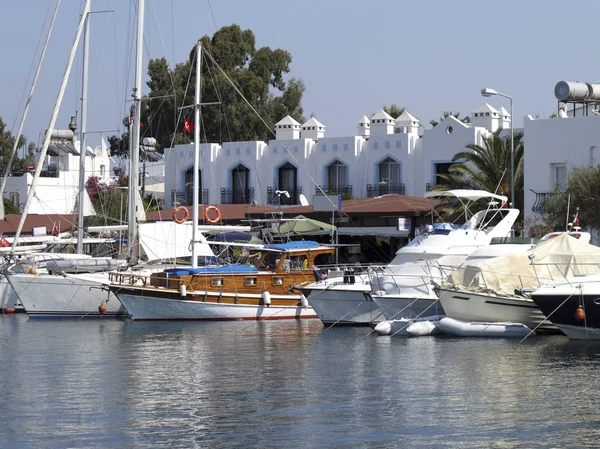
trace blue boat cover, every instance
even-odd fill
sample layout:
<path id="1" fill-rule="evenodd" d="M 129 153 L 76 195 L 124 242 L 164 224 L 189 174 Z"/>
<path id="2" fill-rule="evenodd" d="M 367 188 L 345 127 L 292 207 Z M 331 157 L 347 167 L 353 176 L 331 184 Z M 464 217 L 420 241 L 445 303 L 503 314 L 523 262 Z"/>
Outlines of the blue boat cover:
<path id="1" fill-rule="evenodd" d="M 270 249 L 285 251 L 296 249 L 311 249 L 319 247 L 319 243 L 315 241 L 307 241 L 301 240 L 303 241 L 293 241 L 285 243 L 275 244 L 270 244 L 264 245 L 265 248 Z"/>
<path id="2" fill-rule="evenodd" d="M 181 276 L 199 274 L 209 274 L 213 275 L 222 274 L 232 274 L 237 273 L 241 274 L 252 273 L 257 273 L 258 269 L 253 266 L 242 264 L 233 264 L 229 265 L 214 267 L 183 268 L 176 268 L 166 269 L 163 271 L 169 275 L 174 275 Z"/>

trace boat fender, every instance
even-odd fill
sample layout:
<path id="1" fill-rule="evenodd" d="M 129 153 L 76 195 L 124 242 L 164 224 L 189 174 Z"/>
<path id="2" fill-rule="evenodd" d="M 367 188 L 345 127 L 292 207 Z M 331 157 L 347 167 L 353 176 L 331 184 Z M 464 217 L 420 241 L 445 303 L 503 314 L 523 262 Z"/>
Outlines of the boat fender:
<path id="1" fill-rule="evenodd" d="M 36 275 L 37 275 L 37 271 L 34 266 L 27 268 L 27 274 Z"/>
<path id="2" fill-rule="evenodd" d="M 308 300 L 307 299 L 303 293 L 301 296 L 301 304 L 303 308 L 308 308 L 309 306 Z"/>
<path id="3" fill-rule="evenodd" d="M 428 321 L 421 321 L 417 322 L 412 322 L 406 329 L 406 333 L 410 336 L 416 337 L 421 336 L 434 335 L 439 332 L 434 322 Z"/>
<path id="4" fill-rule="evenodd" d="M 390 335 L 391 333 L 392 327 L 390 322 L 388 321 L 381 321 L 375 326 L 374 331 L 380 335 Z"/>
<path id="5" fill-rule="evenodd" d="M 98 307 L 98 311 L 100 315 L 104 315 L 105 314 L 107 309 L 105 304 L 103 303 L 101 303 Z"/>
<path id="6" fill-rule="evenodd" d="M 3 309 L 3 313 L 6 314 L 13 314 L 15 310 L 13 309 L 15 308 L 10 307 L 6 307 Z"/>
<path id="7" fill-rule="evenodd" d="M 187 294 L 186 288 L 185 284 L 180 284 L 179 288 L 180 296 L 185 298 Z"/>
<path id="8" fill-rule="evenodd" d="M 262 294 L 262 298 L 263 304 L 267 307 L 269 307 L 271 303 L 271 297 L 270 293 L 266 290 L 264 290 Z"/>
<path id="9" fill-rule="evenodd" d="M 575 312 L 574 317 L 579 322 L 584 320 L 585 318 L 585 312 L 584 310 L 581 306 L 577 308 Z"/>

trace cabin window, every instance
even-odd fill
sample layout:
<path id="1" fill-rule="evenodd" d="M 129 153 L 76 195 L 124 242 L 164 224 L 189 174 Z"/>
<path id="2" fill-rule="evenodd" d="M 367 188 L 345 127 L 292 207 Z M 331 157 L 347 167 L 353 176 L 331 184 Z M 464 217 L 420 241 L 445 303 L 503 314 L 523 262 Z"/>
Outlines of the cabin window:
<path id="1" fill-rule="evenodd" d="M 222 278 L 212 278 L 211 281 L 211 286 L 214 287 L 220 287 L 224 285 L 224 279 Z"/>
<path id="2" fill-rule="evenodd" d="M 257 284 L 257 278 L 255 277 L 247 277 L 244 282 L 245 286 L 256 286 Z"/>
<path id="3" fill-rule="evenodd" d="M 272 280 L 272 285 L 283 285 L 283 278 L 281 277 L 273 277 Z"/>

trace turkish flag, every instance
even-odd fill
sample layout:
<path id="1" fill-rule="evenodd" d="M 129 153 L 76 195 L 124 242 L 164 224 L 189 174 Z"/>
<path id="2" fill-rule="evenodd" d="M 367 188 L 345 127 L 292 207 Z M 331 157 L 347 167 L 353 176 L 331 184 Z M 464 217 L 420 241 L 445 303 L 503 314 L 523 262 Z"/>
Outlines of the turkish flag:
<path id="1" fill-rule="evenodd" d="M 580 225 L 580 223 L 578 215 L 576 215 L 575 219 L 573 221 L 573 227 L 579 227 Z"/>
<path id="2" fill-rule="evenodd" d="M 185 118 L 184 119 L 184 130 L 189 133 L 193 130 L 194 126 L 194 124 Z"/>
<path id="3" fill-rule="evenodd" d="M 59 232 L 59 228 L 57 224 L 56 225 L 56 221 L 53 226 L 53 228 L 52 233 L 54 234 L 58 234 Z"/>

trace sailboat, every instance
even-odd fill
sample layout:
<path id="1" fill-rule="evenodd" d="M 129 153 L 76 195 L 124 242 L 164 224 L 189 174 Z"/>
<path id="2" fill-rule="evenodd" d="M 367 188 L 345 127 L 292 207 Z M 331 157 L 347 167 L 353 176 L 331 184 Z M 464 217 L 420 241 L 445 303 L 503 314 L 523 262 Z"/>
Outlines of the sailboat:
<path id="1" fill-rule="evenodd" d="M 192 254 L 192 267 L 188 269 L 169 269 L 150 275 L 115 273 L 111 275 L 110 291 L 116 295 L 126 308 L 132 320 L 264 320 L 317 318 L 303 295 L 294 288 L 313 281 L 315 275 L 311 267 L 318 264 L 320 257 L 328 257 L 335 252 L 335 248 L 308 241 L 273 244 L 256 247 L 256 262 L 252 265 L 240 264 L 218 267 L 198 267 L 196 227 L 193 225 Z M 202 48 L 200 40 L 196 46 L 196 67 L 194 143 L 195 149 L 193 178 L 194 192 L 198 192 L 199 180 L 198 175 L 200 130 L 200 83 Z M 196 224 L 198 219 L 198 195 L 193 195 L 192 223 Z"/>

